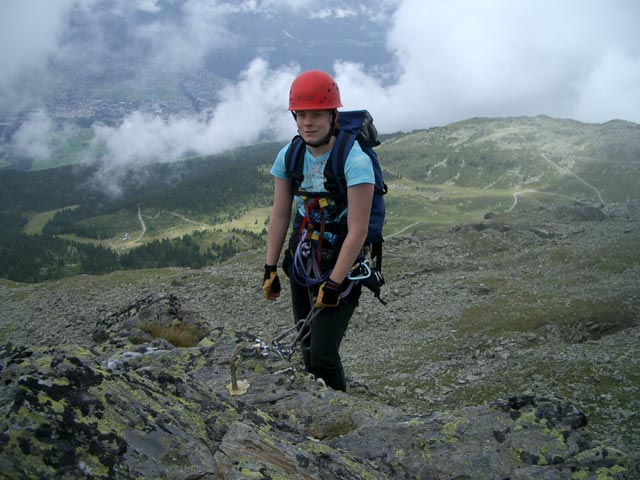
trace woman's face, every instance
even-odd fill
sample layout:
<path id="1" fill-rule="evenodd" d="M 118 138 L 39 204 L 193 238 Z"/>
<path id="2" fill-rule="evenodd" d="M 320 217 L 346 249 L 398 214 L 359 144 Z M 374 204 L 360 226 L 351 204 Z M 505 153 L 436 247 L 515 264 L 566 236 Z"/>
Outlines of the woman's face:
<path id="1" fill-rule="evenodd" d="M 313 144 L 323 140 L 327 137 L 331 129 L 332 117 L 331 110 L 305 110 L 296 112 L 296 122 L 298 130 L 305 142 Z"/>

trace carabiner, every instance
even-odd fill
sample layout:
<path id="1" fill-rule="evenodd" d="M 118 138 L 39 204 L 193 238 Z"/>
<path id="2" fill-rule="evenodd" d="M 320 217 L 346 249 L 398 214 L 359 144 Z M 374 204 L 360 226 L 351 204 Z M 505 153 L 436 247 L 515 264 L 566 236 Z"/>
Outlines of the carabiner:
<path id="1" fill-rule="evenodd" d="M 351 271 L 347 276 L 348 279 L 352 281 L 364 280 L 370 277 L 372 272 L 367 260 L 359 263 L 359 265 L 355 268 L 351 270 Z M 352 272 L 359 272 L 364 269 L 364 272 L 357 274 Z"/>

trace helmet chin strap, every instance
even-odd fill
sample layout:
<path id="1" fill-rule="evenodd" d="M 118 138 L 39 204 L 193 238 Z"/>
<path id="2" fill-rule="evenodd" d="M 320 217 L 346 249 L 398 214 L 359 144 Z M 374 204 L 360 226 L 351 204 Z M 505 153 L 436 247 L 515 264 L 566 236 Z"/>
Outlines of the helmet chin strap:
<path id="1" fill-rule="evenodd" d="M 321 140 L 317 142 L 310 142 L 306 141 L 299 131 L 300 137 L 305 144 L 313 148 L 316 148 L 326 144 L 330 143 L 331 137 L 335 134 L 336 128 L 336 118 L 337 118 L 335 110 L 332 110 L 331 128 L 326 136 Z M 294 116 L 294 119 L 298 119 L 295 111 L 292 111 L 292 115 Z"/>

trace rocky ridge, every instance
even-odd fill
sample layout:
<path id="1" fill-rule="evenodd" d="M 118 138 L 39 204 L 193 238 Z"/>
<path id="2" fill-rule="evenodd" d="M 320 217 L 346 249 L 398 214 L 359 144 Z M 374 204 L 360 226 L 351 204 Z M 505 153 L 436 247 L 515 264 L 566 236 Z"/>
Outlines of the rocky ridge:
<path id="1" fill-rule="evenodd" d="M 2 325 L 2 370 L 0 468 L 10 478 L 247 478 L 637 478 L 638 471 L 638 369 L 640 237 L 637 203 L 605 208 L 603 218 L 584 217 L 584 205 L 521 212 L 519 216 L 489 215 L 485 221 L 441 231 L 412 232 L 385 242 L 386 308 L 365 293 L 342 347 L 350 385 L 349 394 L 330 391 L 302 373 L 297 354 L 290 362 L 270 356 L 241 360 L 237 375 L 252 383 L 244 396 L 229 396 L 230 358 L 237 343 L 252 345 L 255 338 L 270 339 L 291 324 L 287 301 L 265 304 L 258 289 L 262 253 L 240 256 L 227 264 L 196 271 L 177 269 L 85 277 L 37 285 L 0 285 L 0 299 L 7 313 Z M 148 321 L 199 325 L 209 332 L 197 346 L 182 349 L 146 335 L 139 326 Z"/>

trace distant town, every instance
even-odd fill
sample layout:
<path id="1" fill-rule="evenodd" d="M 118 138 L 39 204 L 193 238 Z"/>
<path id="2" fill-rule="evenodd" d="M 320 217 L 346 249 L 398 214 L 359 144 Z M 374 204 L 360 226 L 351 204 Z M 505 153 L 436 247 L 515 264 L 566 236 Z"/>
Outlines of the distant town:
<path id="1" fill-rule="evenodd" d="M 97 122 L 112 125 L 118 124 L 126 115 L 135 111 L 142 111 L 164 116 L 183 113 L 200 113 L 214 106 L 217 101 L 217 93 L 223 84 L 223 78 L 201 70 L 194 74 L 188 75 L 167 74 L 158 78 L 136 76 L 132 78 L 110 78 L 105 74 L 87 72 L 66 81 L 62 78 L 55 80 L 45 95 L 33 102 L 29 108 L 14 113 L 0 112 L 0 142 L 4 143 L 10 140 L 11 136 L 34 111 L 43 110 L 52 119 L 63 124 L 71 124 L 83 127 L 89 127 Z"/>

